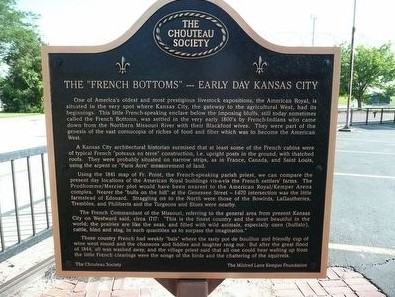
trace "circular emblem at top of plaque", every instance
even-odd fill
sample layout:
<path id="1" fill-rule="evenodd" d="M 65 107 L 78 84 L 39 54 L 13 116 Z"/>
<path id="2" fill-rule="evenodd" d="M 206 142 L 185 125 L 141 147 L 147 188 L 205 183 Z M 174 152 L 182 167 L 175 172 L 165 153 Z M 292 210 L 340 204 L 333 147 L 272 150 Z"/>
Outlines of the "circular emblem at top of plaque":
<path id="1" fill-rule="evenodd" d="M 154 38 L 157 45 L 164 51 L 169 54 L 180 58 L 193 59 L 202 58 L 213 55 L 217 53 L 224 48 L 228 40 L 229 35 L 226 26 L 217 18 L 204 12 L 198 11 L 179 11 L 168 15 L 163 18 L 155 25 L 154 32 Z"/>

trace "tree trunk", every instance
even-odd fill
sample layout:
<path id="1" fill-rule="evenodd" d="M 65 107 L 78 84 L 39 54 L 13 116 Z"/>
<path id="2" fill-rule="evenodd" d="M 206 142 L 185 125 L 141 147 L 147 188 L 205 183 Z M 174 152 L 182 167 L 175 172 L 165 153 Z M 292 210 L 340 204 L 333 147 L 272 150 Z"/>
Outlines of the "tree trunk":
<path id="1" fill-rule="evenodd" d="M 362 98 L 356 98 L 357 100 L 358 105 L 358 109 L 362 109 Z"/>

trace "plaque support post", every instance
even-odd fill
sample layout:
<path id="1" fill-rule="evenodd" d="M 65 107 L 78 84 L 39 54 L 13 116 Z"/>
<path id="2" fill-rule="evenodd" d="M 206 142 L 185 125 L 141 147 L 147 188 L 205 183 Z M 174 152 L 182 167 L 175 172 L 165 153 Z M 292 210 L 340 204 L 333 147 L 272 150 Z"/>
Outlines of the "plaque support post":
<path id="1" fill-rule="evenodd" d="M 177 284 L 177 292 L 176 297 L 207 297 L 208 295 L 208 284 L 206 280 L 179 280 Z"/>
<path id="2" fill-rule="evenodd" d="M 212 279 L 208 280 L 204 279 L 155 279 L 172 294 L 177 297 L 207 297 L 218 285 L 222 283 L 223 279 Z"/>

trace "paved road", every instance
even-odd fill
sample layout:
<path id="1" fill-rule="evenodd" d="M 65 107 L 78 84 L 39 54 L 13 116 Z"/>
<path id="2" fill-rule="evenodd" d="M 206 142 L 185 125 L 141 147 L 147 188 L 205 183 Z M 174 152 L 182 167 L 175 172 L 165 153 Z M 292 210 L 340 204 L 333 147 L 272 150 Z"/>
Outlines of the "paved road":
<path id="1" fill-rule="evenodd" d="M 0 153 L 5 153 L 35 147 L 46 145 L 46 140 L 45 121 L 43 115 L 29 116 L 25 117 L 0 119 Z M 29 203 L 29 191 L 27 177 L 27 170 L 26 159 L 18 159 L 14 164 L 15 168 L 17 193 L 20 207 Z M 32 172 L 32 185 L 35 190 L 37 196 L 43 197 L 42 188 L 41 161 L 40 155 L 30 158 L 30 164 Z M 10 175 L 11 171 L 9 162 L 0 163 L 0 182 L 4 181 L 0 190 L 0 196 L 13 197 L 13 190 Z M 2 212 L 6 212 L 14 207 L 13 200 L 11 199 L 4 201 L 4 198 L 1 205 Z"/>
<path id="2" fill-rule="evenodd" d="M 391 297 L 395 297 L 395 133 L 395 124 L 390 125 L 360 126 L 350 133 L 346 132 L 338 132 L 336 151 L 336 158 L 330 244 L 329 265 L 353 268 L 364 275 Z M 44 145 L 46 144 L 44 120 L 42 116 L 37 117 L 17 119 L 0 119 L 0 132 L 2 141 L 0 143 L 0 152 Z"/>
<path id="3" fill-rule="evenodd" d="M 0 119 L 0 153 L 23 149 L 38 146 L 46 145 L 46 136 L 44 116 L 42 115 L 37 115 L 33 116 L 29 116 L 17 118 L 4 118 Z"/>
<path id="4" fill-rule="evenodd" d="M 29 164 L 31 172 L 31 179 L 32 197 L 30 197 L 30 192 L 27 169 L 27 160 L 24 158 L 14 161 L 15 183 L 17 202 L 19 209 L 17 222 L 15 218 L 15 205 L 13 184 L 11 174 L 11 166 L 10 162 L 4 162 L 0 163 L 0 209 L 2 213 L 3 240 L 6 248 L 18 243 L 17 223 L 20 227 L 20 240 L 24 240 L 32 236 L 35 231 L 37 233 L 47 228 L 46 207 L 44 200 L 45 195 L 43 187 L 43 179 L 41 158 L 40 154 L 29 158 Z M 46 145 L 46 137 L 44 115 L 23 117 L 0 119 L 0 154 L 34 147 Z M 34 232 L 33 226 L 32 208 L 30 205 L 30 199 L 33 200 L 34 218 Z M 50 184 L 46 175 L 46 185 Z M 47 185 L 47 195 L 49 190 Z"/>
<path id="5" fill-rule="evenodd" d="M 389 296 L 395 296 L 395 125 L 360 126 L 350 133 L 346 132 L 338 132 L 337 142 L 333 201 L 332 205 L 330 265 L 338 265 L 344 267 L 351 267 L 363 274 L 378 286 Z"/>

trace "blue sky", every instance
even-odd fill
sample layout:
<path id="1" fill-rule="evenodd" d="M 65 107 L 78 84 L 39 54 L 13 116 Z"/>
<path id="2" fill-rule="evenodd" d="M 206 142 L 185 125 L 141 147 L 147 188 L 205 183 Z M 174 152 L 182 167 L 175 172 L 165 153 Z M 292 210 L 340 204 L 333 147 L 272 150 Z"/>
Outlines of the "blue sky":
<path id="1" fill-rule="evenodd" d="M 225 2 L 238 12 L 253 29 L 265 39 L 276 44 L 290 46 L 312 46 L 313 19 L 315 19 L 315 25 L 314 44 L 318 46 L 331 46 L 350 41 L 354 0 L 243 0 L 225 0 Z M 39 28 L 44 40 L 51 45 L 97 45 L 107 43 L 115 39 L 127 31 L 144 12 L 157 1 L 151 0 L 16 0 L 20 9 L 34 12 L 41 16 L 38 22 Z M 392 1 L 384 0 L 357 0 L 356 27 L 356 43 L 374 46 L 382 45 L 390 40 L 395 45 L 395 21 Z"/>

